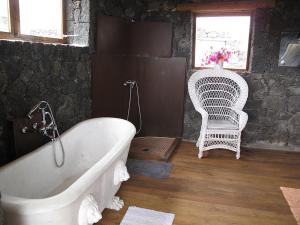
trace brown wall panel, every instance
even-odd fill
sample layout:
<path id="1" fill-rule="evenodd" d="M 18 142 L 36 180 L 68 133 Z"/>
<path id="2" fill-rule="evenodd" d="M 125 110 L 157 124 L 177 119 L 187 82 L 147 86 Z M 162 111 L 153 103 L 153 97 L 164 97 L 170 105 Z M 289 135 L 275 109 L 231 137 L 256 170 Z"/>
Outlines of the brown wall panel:
<path id="1" fill-rule="evenodd" d="M 107 54 L 124 55 L 143 56 L 170 57 L 172 53 L 172 24 L 163 22 L 128 22 L 121 18 L 105 16 L 99 16 L 97 19 L 97 37 L 96 42 L 97 54 Z"/>
<path id="2" fill-rule="evenodd" d="M 128 38 L 130 37 L 129 33 L 128 24 L 125 20 L 117 17 L 101 16 L 100 15 L 97 19 L 97 29 L 96 50 L 97 54 L 127 54 L 129 47 L 128 42 L 129 42 Z"/>
<path id="3" fill-rule="evenodd" d="M 94 117 L 109 116 L 122 118 L 126 118 L 127 113 L 128 95 L 128 88 L 123 86 L 124 81 L 135 78 L 135 69 L 136 59 L 122 56 L 104 55 L 95 55 L 93 62 L 92 92 L 92 112 Z"/>
<path id="4" fill-rule="evenodd" d="M 129 44 L 129 52 L 128 50 L 129 55 L 144 56 L 149 57 L 153 56 L 158 57 L 171 57 L 172 53 L 172 23 L 156 22 L 136 22 L 130 24 L 129 29 L 129 38 L 127 39 Z"/>
<path id="5" fill-rule="evenodd" d="M 158 136 L 181 137 L 182 133 L 184 108 L 184 99 L 186 60 L 185 58 L 160 58 L 125 56 L 99 55 L 94 59 L 93 86 L 93 117 L 108 116 L 126 118 L 128 105 L 129 93 L 129 88 L 122 85 L 127 79 L 136 80 L 139 86 L 141 107 L 143 123 L 142 131 L 140 135 L 145 136 Z M 130 120 L 138 127 L 138 113 L 136 93 L 136 89 L 133 89 L 133 94 Z"/>
<path id="6" fill-rule="evenodd" d="M 143 119 L 143 124 L 142 135 L 147 136 L 161 136 L 180 137 L 182 136 L 182 132 L 184 109 L 185 74 L 186 66 L 186 58 L 144 58 L 139 60 L 139 71 L 137 75 L 137 80 L 140 86 L 141 98 L 141 104 Z"/>
<path id="7" fill-rule="evenodd" d="M 124 87 L 123 83 L 128 80 L 136 80 L 139 86 L 141 107 L 143 124 L 141 136 L 158 136 L 181 137 L 183 129 L 184 100 L 185 86 L 186 58 L 170 58 L 171 54 L 172 36 L 172 27 L 171 23 L 152 22 L 141 22 L 131 23 L 119 18 L 100 16 L 97 22 L 97 53 L 93 60 L 92 97 L 92 108 L 94 117 L 112 116 L 113 117 L 126 118 L 128 106 L 129 94 L 129 87 Z M 137 103 L 136 89 L 132 89 L 132 100 L 130 121 L 134 123 L 138 130 L 139 124 L 139 117 Z"/>

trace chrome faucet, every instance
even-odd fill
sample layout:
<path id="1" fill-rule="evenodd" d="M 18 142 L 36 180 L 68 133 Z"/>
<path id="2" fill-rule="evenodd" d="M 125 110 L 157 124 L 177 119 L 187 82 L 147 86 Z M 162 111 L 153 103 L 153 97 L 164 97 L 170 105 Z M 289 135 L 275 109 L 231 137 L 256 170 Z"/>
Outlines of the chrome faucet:
<path id="1" fill-rule="evenodd" d="M 57 127 L 51 108 L 48 102 L 44 101 L 41 101 L 31 109 L 27 115 L 28 118 L 31 119 L 33 118 L 33 114 L 37 111 L 40 111 L 42 115 L 42 119 L 40 123 L 37 122 L 33 123 L 32 128 L 34 130 L 36 130 L 43 135 L 47 136 L 48 137 L 52 140 L 56 138 L 58 132 L 57 131 Z M 27 133 L 30 129 L 27 127 L 22 128 L 22 133 Z"/>
<path id="2" fill-rule="evenodd" d="M 60 146 L 61 146 L 62 157 L 61 162 L 58 161 L 56 151 L 55 144 L 53 145 L 54 147 L 54 159 L 55 165 L 59 168 L 63 166 L 65 162 L 65 152 L 56 123 L 56 122 L 53 115 L 51 107 L 49 103 L 45 101 L 41 101 L 31 109 L 27 115 L 28 119 L 32 119 L 35 112 L 40 111 L 42 115 L 42 117 L 41 122 L 37 122 L 33 123 L 31 130 L 37 131 L 43 135 L 46 136 L 51 139 L 52 143 L 56 143 L 56 138 L 58 138 Z M 23 133 L 28 133 L 30 130 L 28 127 L 23 127 L 22 132 Z"/>

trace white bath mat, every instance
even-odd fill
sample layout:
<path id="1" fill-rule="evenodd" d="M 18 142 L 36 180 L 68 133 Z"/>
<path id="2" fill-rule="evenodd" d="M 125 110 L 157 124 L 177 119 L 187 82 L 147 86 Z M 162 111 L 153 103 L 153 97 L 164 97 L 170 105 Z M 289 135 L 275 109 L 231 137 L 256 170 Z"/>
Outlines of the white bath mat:
<path id="1" fill-rule="evenodd" d="M 156 211 L 137 207 L 129 207 L 120 225 L 172 225 L 175 216 L 174 214 L 161 212 Z"/>

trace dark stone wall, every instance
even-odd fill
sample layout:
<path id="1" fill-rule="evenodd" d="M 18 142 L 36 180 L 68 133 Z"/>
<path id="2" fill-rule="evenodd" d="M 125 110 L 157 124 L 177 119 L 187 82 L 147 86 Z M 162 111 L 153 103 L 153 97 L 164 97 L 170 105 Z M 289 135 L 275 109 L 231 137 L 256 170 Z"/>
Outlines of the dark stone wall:
<path id="1" fill-rule="evenodd" d="M 249 72 L 243 74 L 249 86 L 249 98 L 245 110 L 249 115 L 249 121 L 243 133 L 242 146 L 277 149 L 300 150 L 300 128 L 300 68 L 277 67 L 281 32 L 286 31 L 299 31 L 300 24 L 300 1 L 284 0 L 279 2 L 275 9 L 259 9 L 254 13 L 253 34 L 251 48 L 250 68 Z M 104 15 L 119 16 L 129 20 L 168 21 L 173 24 L 173 56 L 182 56 L 187 58 L 188 66 L 187 71 L 187 80 L 193 72 L 191 64 L 192 48 L 192 14 L 188 12 L 176 12 L 175 7 L 177 3 L 188 2 L 209 2 L 211 1 L 157 0 L 153 1 L 137 0 L 91 0 L 93 18 L 91 30 L 95 30 L 95 15 Z M 199 131 L 201 123 L 201 116 L 195 111 L 188 94 L 186 98 L 184 124 L 184 139 L 195 140 L 199 137 Z"/>
<path id="2" fill-rule="evenodd" d="M 252 55 L 251 72 L 246 78 L 248 82 L 250 93 L 248 101 L 245 109 L 249 115 L 249 121 L 244 133 L 243 143 L 252 146 L 293 150 L 300 150 L 300 119 L 300 67 L 295 68 L 289 67 L 278 67 L 278 63 L 281 33 L 284 31 L 293 31 L 300 32 L 300 1 L 281 1 L 277 8 L 270 10 L 257 10 L 255 15 L 254 32 L 252 47 Z"/>
<path id="3" fill-rule="evenodd" d="M 67 39 L 69 45 L 36 43 L 16 41 L 8 41 L 0 40 L 0 166 L 9 160 L 9 152 L 13 146 L 9 142 L 9 135 L 12 131 L 9 122 L 17 118 L 24 117 L 31 108 L 41 100 L 45 100 L 49 102 L 53 109 L 59 128 L 61 132 L 69 128 L 80 121 L 90 117 L 91 112 L 91 60 L 90 49 L 87 47 L 78 47 L 78 45 L 83 46 L 89 46 L 90 18 L 90 0 L 65 0 L 66 12 L 65 18 L 66 30 L 65 34 L 70 35 Z"/>
<path id="4" fill-rule="evenodd" d="M 91 72 L 90 57 L 88 48 L 75 47 L 64 45 L 43 44 L 37 43 L 6 41 L 1 40 L 0 43 L 0 137 L 0 164 L 6 163 L 9 147 L 7 137 L 9 131 L 7 125 L 8 120 L 25 117 L 31 108 L 41 100 L 46 100 L 51 104 L 60 130 L 64 131 L 80 121 L 84 120 L 90 116 L 91 102 L 90 86 Z"/>

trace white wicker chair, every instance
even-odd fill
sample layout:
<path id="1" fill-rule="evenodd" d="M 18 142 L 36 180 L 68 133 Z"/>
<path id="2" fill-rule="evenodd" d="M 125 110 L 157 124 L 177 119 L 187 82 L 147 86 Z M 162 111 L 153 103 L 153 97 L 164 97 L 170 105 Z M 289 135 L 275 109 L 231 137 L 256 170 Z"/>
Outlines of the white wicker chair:
<path id="1" fill-rule="evenodd" d="M 244 128 L 248 119 L 248 115 L 244 112 L 242 110 L 248 98 L 248 86 L 245 80 L 241 76 L 234 72 L 222 69 L 206 69 L 195 72 L 189 79 L 188 86 L 189 94 L 195 108 L 202 115 L 202 124 L 199 138 L 196 145 L 199 149 L 199 158 L 202 158 L 203 152 L 211 149 L 220 148 L 227 149 L 236 152 L 236 158 L 240 159 L 240 148 L 241 132 Z"/>

